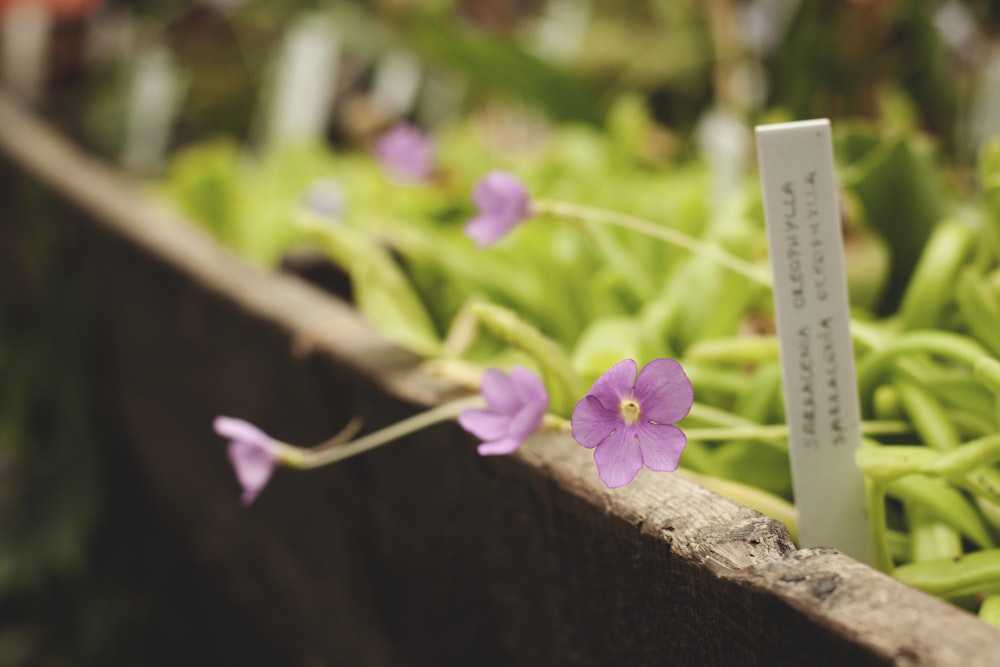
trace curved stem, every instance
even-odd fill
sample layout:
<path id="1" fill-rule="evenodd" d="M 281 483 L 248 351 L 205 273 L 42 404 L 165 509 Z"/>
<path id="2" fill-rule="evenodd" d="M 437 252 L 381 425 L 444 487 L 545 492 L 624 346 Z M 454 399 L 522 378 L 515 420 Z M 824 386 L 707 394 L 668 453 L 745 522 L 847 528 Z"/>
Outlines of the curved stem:
<path id="1" fill-rule="evenodd" d="M 765 439 L 787 437 L 788 433 L 787 423 L 778 425 L 753 425 L 710 428 L 694 428 L 685 430 L 688 440 L 723 440 L 746 439 Z M 891 420 L 861 421 L 861 430 L 864 435 L 893 435 L 910 433 L 914 430 L 907 422 Z"/>
<path id="2" fill-rule="evenodd" d="M 559 218 L 610 224 L 653 237 L 715 262 L 767 288 L 773 288 L 773 281 L 770 272 L 733 254 L 718 246 L 646 219 L 610 210 L 568 202 L 549 200 L 534 200 L 533 205 L 533 214 L 548 214 Z M 871 348 L 879 347 L 885 338 L 873 325 L 851 318 L 851 333 L 853 338 Z"/>
<path id="3" fill-rule="evenodd" d="M 549 214 L 557 217 L 607 223 L 650 236 L 711 260 L 765 287 L 771 287 L 772 281 L 769 272 L 717 246 L 688 235 L 675 229 L 663 226 L 642 218 L 608 210 L 573 203 L 547 200 L 536 200 L 533 204 L 533 211 L 537 214 Z"/>
<path id="4" fill-rule="evenodd" d="M 282 451 L 284 462 L 291 466 L 302 469 L 309 469 L 337 462 L 371 450 L 438 423 L 454 419 L 466 409 L 484 407 L 485 403 L 480 395 L 459 399 L 440 405 L 350 442 L 334 446 L 322 445 L 318 448 L 308 449 L 290 448 L 294 451 Z"/>
<path id="5" fill-rule="evenodd" d="M 900 334 L 880 348 L 861 359 L 858 368 L 858 385 L 863 409 L 869 404 L 877 384 L 898 356 L 911 353 L 924 353 L 933 354 L 964 363 L 974 368 L 979 360 L 991 356 L 978 342 L 960 334 L 936 330 L 919 330 Z"/>

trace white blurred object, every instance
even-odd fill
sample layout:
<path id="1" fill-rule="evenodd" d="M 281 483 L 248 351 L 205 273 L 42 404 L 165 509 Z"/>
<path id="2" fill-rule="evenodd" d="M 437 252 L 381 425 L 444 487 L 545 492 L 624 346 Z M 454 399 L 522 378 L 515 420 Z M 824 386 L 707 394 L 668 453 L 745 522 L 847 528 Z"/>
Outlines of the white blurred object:
<path id="1" fill-rule="evenodd" d="M 334 27 L 324 19 L 309 17 L 296 22 L 286 33 L 279 57 L 275 81 L 272 91 L 269 120 L 267 127 L 268 140 L 272 142 L 308 142 L 323 138 L 334 100 L 339 70 L 340 38 Z"/>
<path id="2" fill-rule="evenodd" d="M 972 100 L 963 137 L 969 149 L 975 154 L 984 143 L 993 137 L 1000 136 L 1000 54 L 994 49 L 994 54 L 983 71 L 978 82 L 976 93 Z"/>
<path id="3" fill-rule="evenodd" d="M 371 94 L 382 111 L 392 118 L 398 118 L 407 114 L 413 109 L 420 89 L 422 74 L 420 64 L 412 54 L 403 50 L 394 50 L 385 54 L 380 60 L 374 75 Z"/>
<path id="4" fill-rule="evenodd" d="M 696 140 L 700 151 L 710 168 L 711 187 L 710 194 L 710 210 L 714 220 L 726 207 L 729 200 L 739 188 L 747 171 L 747 165 L 752 141 L 749 128 L 744 125 L 735 114 L 725 109 L 716 107 L 709 110 L 699 120 L 696 132 Z"/>
<path id="5" fill-rule="evenodd" d="M 974 58 L 984 40 L 975 18 L 970 11 L 963 3 L 956 0 L 950 0 L 942 5 L 934 14 L 934 24 L 942 38 L 956 54 L 967 60 Z"/>
<path id="6" fill-rule="evenodd" d="M 333 222 L 342 220 L 346 213 L 346 197 L 342 184 L 336 179 L 327 177 L 316 180 L 310 186 L 303 197 L 302 203 L 308 211 L 328 221 Z"/>
<path id="7" fill-rule="evenodd" d="M 30 104 L 41 102 L 46 81 L 47 63 L 47 48 L 49 40 L 52 20 L 51 16 L 41 4 L 30 2 L 16 3 L 7 10 L 0 21 L 0 42 L 3 48 L 2 55 L 2 80 L 19 98 Z"/>
<path id="8" fill-rule="evenodd" d="M 166 47 L 159 45 L 146 48 L 137 55 L 133 65 L 125 123 L 125 134 L 121 159 L 126 168 L 141 173 L 156 173 L 162 165 L 182 95 L 182 85 L 172 55 Z"/>
<path id="9" fill-rule="evenodd" d="M 780 43 L 800 3 L 800 0 L 751 0 L 742 5 L 739 19 L 740 27 L 739 32 L 740 38 L 747 50 L 756 57 L 761 58 L 771 53 Z"/>
<path id="10" fill-rule="evenodd" d="M 746 58 L 733 65 L 729 73 L 727 87 L 733 103 L 744 109 L 755 110 L 761 109 L 766 102 L 769 83 L 766 71 L 761 61 L 755 58 Z"/>
<path id="11" fill-rule="evenodd" d="M 534 35 L 534 51 L 539 55 L 553 62 L 564 63 L 572 61 L 580 52 L 589 22 L 592 8 L 592 0 L 548 0 L 537 24 Z"/>

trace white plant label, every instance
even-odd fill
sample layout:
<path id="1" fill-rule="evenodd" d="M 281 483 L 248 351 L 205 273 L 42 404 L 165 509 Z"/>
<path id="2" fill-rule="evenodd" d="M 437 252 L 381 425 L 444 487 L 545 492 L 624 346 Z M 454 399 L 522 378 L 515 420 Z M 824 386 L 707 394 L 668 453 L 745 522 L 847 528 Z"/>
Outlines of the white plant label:
<path id="1" fill-rule="evenodd" d="M 396 49 L 383 56 L 375 72 L 372 89 L 372 95 L 377 102 L 383 106 L 383 110 L 393 118 L 404 116 L 411 111 L 418 97 L 422 76 L 421 66 L 415 56 L 406 51 Z"/>
<path id="2" fill-rule="evenodd" d="M 128 169 L 141 173 L 154 173 L 162 168 L 176 117 L 183 95 L 184 86 L 171 53 L 165 46 L 155 45 L 141 49 L 135 59 L 130 86 L 121 160 Z"/>
<path id="3" fill-rule="evenodd" d="M 319 18 L 307 17 L 298 21 L 286 32 L 277 64 L 277 72 L 271 102 L 268 129 L 268 139 L 277 142 L 310 142 L 322 138 L 333 106 L 339 72 L 340 38 L 333 26 Z"/>
<path id="4" fill-rule="evenodd" d="M 770 257 L 774 278 L 774 295 L 793 481 L 801 547 L 832 546 L 863 562 L 871 563 L 871 546 L 863 476 L 854 461 L 854 451 L 861 445 L 860 413 L 850 331 L 850 318 L 838 200 L 829 120 L 825 119 L 757 126 L 756 134 Z"/>

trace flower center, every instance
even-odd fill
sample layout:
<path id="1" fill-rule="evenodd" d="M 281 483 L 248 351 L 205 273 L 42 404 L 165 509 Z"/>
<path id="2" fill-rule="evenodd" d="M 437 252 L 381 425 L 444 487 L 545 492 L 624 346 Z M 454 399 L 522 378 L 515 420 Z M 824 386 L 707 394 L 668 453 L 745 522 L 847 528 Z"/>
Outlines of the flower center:
<path id="1" fill-rule="evenodd" d="M 626 425 L 630 425 L 639 420 L 641 410 L 637 401 L 632 398 L 624 398 L 620 404 L 620 414 Z"/>

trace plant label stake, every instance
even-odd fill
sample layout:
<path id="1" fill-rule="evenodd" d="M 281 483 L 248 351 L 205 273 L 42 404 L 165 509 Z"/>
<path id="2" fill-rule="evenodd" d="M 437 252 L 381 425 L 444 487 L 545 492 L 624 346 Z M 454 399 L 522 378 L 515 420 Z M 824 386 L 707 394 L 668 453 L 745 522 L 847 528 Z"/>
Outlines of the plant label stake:
<path id="1" fill-rule="evenodd" d="M 375 71 L 372 89 L 372 95 L 382 109 L 392 120 L 404 116 L 413 109 L 419 93 L 422 76 L 421 67 L 415 56 L 404 50 L 394 50 L 384 55 Z"/>
<path id="2" fill-rule="evenodd" d="M 791 462 L 801 546 L 832 546 L 859 560 L 871 563 L 871 548 L 863 475 L 855 464 L 854 453 L 861 443 L 860 413 L 850 331 L 849 305 L 829 120 L 823 119 L 759 126 L 756 132 L 770 258 L 774 279 L 774 294 Z"/>
<path id="3" fill-rule="evenodd" d="M 132 171 L 147 174 L 155 173 L 162 168 L 176 116 L 182 99 L 184 86 L 171 53 L 164 45 L 155 45 L 141 49 L 134 61 L 130 85 L 121 158 L 124 165 Z"/>
<path id="4" fill-rule="evenodd" d="M 328 119 L 333 107 L 339 73 L 340 37 L 334 27 L 319 17 L 305 17 L 286 30 L 276 68 L 277 72 L 272 91 L 267 131 L 267 139 L 274 143 L 315 141 L 324 135 Z"/>
<path id="5" fill-rule="evenodd" d="M 581 52 L 592 12 L 592 0 L 547 0 L 535 30 L 534 39 L 534 51 L 540 56 L 556 63 L 565 64 L 570 62 Z"/>

